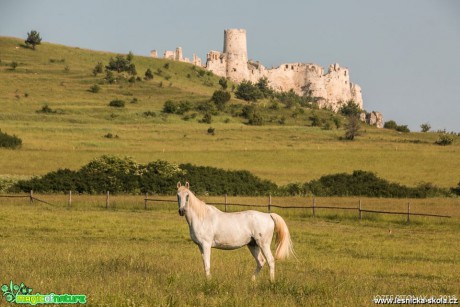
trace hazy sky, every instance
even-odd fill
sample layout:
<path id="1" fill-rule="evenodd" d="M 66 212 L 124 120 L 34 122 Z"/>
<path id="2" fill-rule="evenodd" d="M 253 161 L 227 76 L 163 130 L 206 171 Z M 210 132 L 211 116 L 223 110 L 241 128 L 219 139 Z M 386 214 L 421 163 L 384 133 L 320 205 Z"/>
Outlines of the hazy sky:
<path id="1" fill-rule="evenodd" d="M 329 64 L 336 63 L 349 68 L 351 81 L 362 86 L 364 108 L 368 111 L 379 111 L 383 113 L 385 120 L 393 119 L 399 124 L 406 124 L 414 131 L 419 131 L 422 123 L 429 122 L 434 130 L 443 129 L 460 132 L 460 0 L 387 0 L 383 1 L 361 0 L 321 0 L 313 1 L 276 0 L 255 1 L 251 0 L 205 1 L 176 0 L 172 1 L 136 0 L 123 1 L 117 0 L 0 0 L 0 35 L 25 38 L 30 30 L 38 30 L 44 41 L 91 49 L 125 53 L 131 51 L 136 55 L 148 55 L 153 48 L 160 53 L 181 46 L 185 56 L 191 57 L 194 52 L 204 60 L 208 50 L 223 50 L 223 30 L 229 28 L 245 28 L 247 32 L 249 58 L 259 61 L 267 67 L 276 66 L 286 62 L 300 62 L 321 64 L 326 70 Z"/>

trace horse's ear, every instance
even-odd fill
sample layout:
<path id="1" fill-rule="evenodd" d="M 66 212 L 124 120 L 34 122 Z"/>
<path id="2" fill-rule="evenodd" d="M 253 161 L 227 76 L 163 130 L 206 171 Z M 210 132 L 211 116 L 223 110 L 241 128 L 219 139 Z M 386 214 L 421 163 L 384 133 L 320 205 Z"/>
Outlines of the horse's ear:
<path id="1" fill-rule="evenodd" d="M 177 184 L 177 188 L 180 188 L 181 187 L 181 183 L 180 180 Z"/>
<path id="2" fill-rule="evenodd" d="M 190 186 L 189 182 L 186 182 L 185 186 L 188 190 Z"/>

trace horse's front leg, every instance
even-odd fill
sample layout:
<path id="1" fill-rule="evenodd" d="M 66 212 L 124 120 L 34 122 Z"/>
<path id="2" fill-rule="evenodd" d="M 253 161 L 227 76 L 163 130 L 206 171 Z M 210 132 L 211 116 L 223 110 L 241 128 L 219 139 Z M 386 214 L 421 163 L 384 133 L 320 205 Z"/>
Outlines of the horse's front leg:
<path id="1" fill-rule="evenodd" d="M 201 243 L 203 244 L 199 245 L 201 254 L 202 254 L 203 263 L 206 277 L 209 279 L 211 278 L 210 269 L 210 262 L 211 248 L 210 244 L 205 243 Z"/>

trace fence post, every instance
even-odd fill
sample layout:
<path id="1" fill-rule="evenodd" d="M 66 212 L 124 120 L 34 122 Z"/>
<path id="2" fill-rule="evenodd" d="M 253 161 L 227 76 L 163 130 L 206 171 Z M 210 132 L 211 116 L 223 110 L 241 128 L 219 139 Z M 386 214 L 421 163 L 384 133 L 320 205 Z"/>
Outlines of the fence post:
<path id="1" fill-rule="evenodd" d="M 408 202 L 407 207 L 407 222 L 409 225 L 410 221 L 410 202 Z"/>
<path id="2" fill-rule="evenodd" d="M 30 194 L 29 195 L 30 199 L 30 203 L 33 203 L 34 202 L 33 191 L 34 190 L 30 190 Z"/>
<path id="3" fill-rule="evenodd" d="M 224 199 L 224 203 L 225 207 L 224 208 L 225 212 L 227 212 L 227 194 L 225 194 Z"/>
<path id="4" fill-rule="evenodd" d="M 109 205 L 109 197 L 110 193 L 111 192 L 107 191 L 106 198 L 106 209 L 108 209 Z"/>
<path id="5" fill-rule="evenodd" d="M 312 212 L 314 218 L 315 216 L 315 207 L 316 201 L 315 197 L 313 197 L 312 204 Z"/>
<path id="6" fill-rule="evenodd" d="M 148 197 L 148 193 L 145 193 L 144 205 L 144 209 L 147 210 L 147 205 L 148 199 L 147 201 Z"/>
<path id="7" fill-rule="evenodd" d="M 269 196 L 268 210 L 269 214 L 271 212 L 271 208 L 272 200 L 271 193 Z"/>
<path id="8" fill-rule="evenodd" d="M 69 209 L 71 207 L 72 199 L 72 192 L 73 191 L 69 190 L 69 194 L 68 205 Z"/>
<path id="9" fill-rule="evenodd" d="M 361 200 L 359 200 L 359 208 L 358 206 L 359 214 L 359 220 L 363 219 L 362 218 L 361 204 Z"/>

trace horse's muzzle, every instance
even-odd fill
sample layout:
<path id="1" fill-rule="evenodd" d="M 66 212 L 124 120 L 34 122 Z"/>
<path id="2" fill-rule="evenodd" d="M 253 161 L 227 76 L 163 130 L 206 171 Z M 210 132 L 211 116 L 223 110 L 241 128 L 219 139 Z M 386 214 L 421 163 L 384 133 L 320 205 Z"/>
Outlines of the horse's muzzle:
<path id="1" fill-rule="evenodd" d="M 183 209 L 179 209 L 178 211 L 180 216 L 184 216 L 185 214 L 185 210 Z"/>

